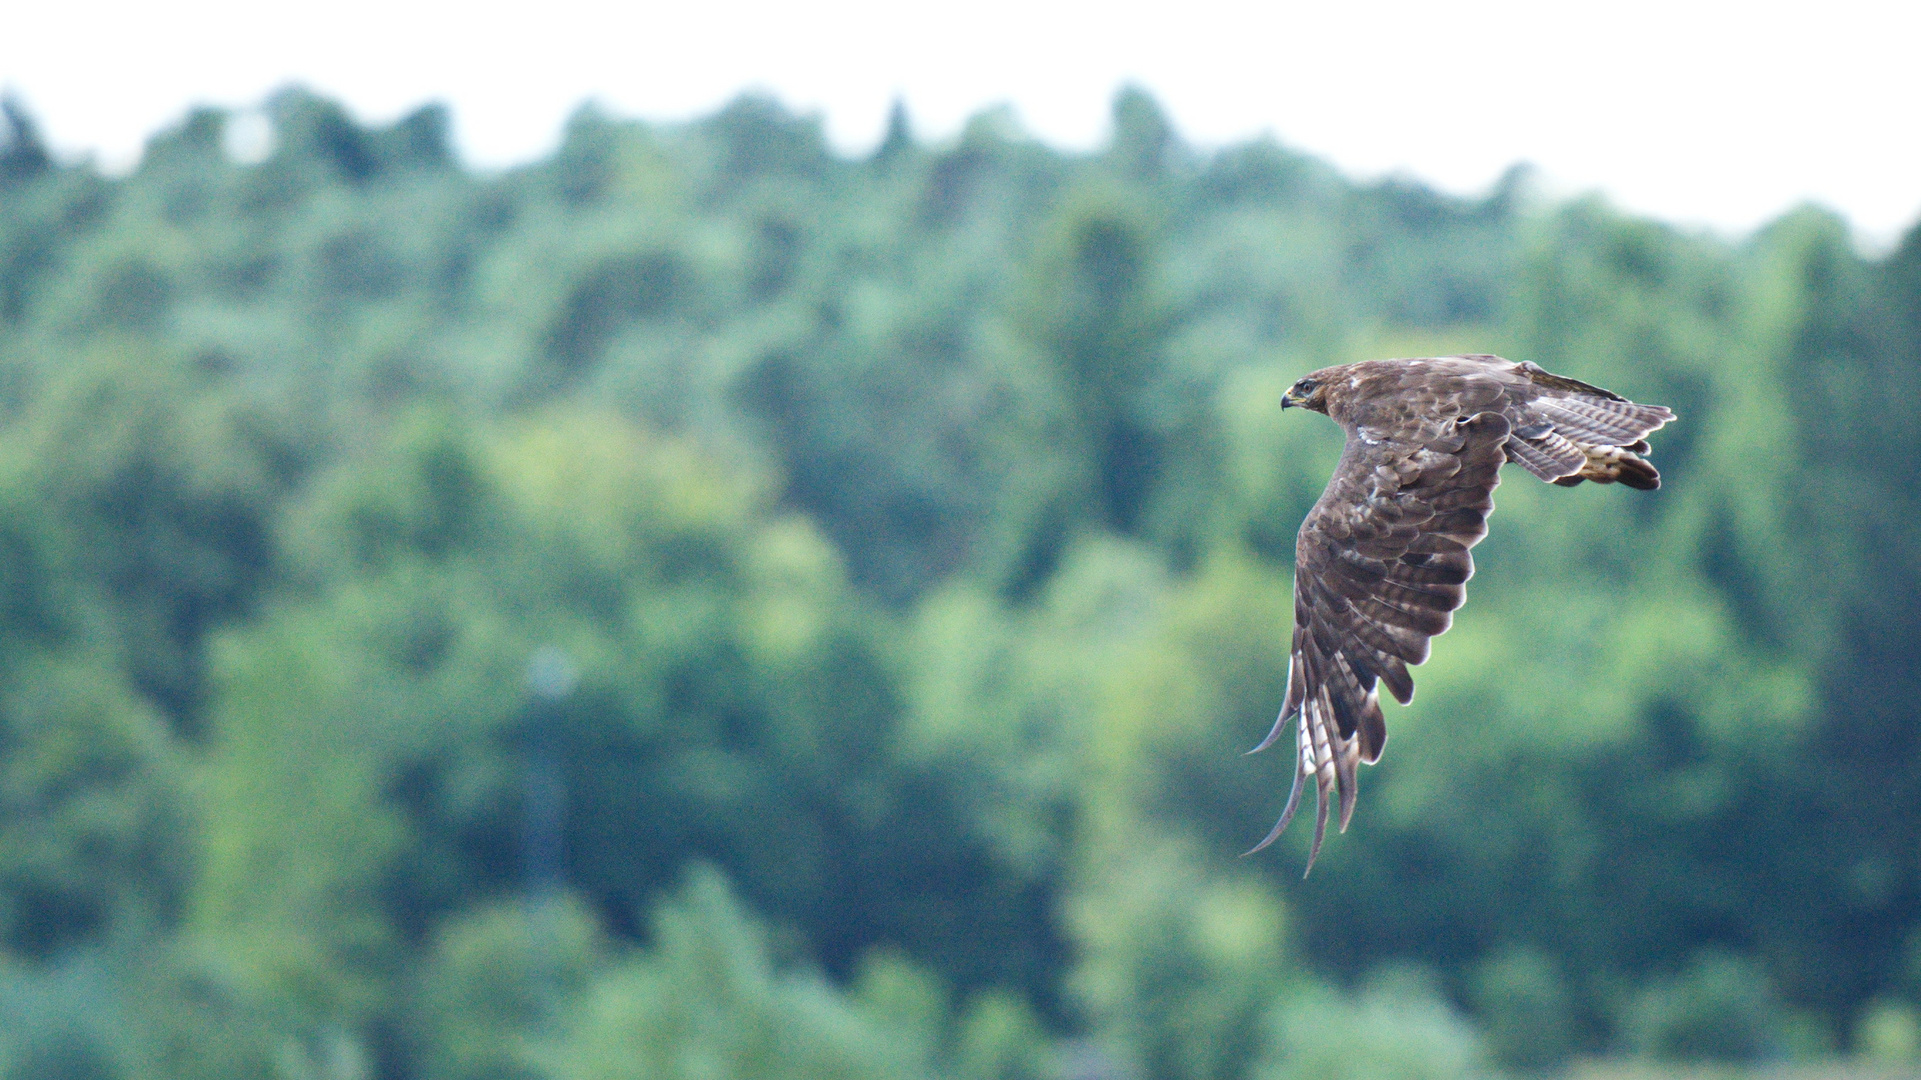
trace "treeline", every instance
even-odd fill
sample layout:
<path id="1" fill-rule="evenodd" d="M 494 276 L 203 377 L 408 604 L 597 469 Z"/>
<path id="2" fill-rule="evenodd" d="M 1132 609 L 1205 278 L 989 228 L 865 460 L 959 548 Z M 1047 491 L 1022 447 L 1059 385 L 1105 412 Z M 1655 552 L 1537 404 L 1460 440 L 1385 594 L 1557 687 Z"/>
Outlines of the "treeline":
<path id="1" fill-rule="evenodd" d="M 872 156 L 836 156 L 815 121 L 751 96 L 686 126 L 577 113 L 551 158 L 495 175 L 460 166 L 438 107 L 370 129 L 327 100 L 291 90 L 268 103 L 269 148 L 238 147 L 236 117 L 202 110 L 157 137 L 125 178 L 55 161 L 22 107 L 0 121 L 0 1067 L 5 1077 L 1143 1077 L 1214 1080 L 1540 1071 L 1589 1054 L 1720 1061 L 1921 1054 L 1921 494 L 1921 228 L 1885 258 L 1863 258 L 1835 216 L 1805 208 L 1735 244 L 1534 192 L 1521 169 L 1477 200 L 1398 180 L 1361 184 L 1271 141 L 1196 151 L 1140 92 L 1120 94 L 1105 149 L 1066 155 L 989 111 L 948 142 L 919 140 L 901 111 Z M 1654 495 L 1508 479 L 1469 606 L 1424 670 L 1355 819 L 1303 882 L 1303 831 L 1246 860 L 1286 794 L 1288 754 L 1239 757 L 1270 725 L 1284 687 L 1293 534 L 1340 448 L 1333 426 L 1276 409 L 1282 388 L 1328 362 L 1457 351 L 1497 351 L 1676 409 L 1653 454 L 1668 483 Z"/>

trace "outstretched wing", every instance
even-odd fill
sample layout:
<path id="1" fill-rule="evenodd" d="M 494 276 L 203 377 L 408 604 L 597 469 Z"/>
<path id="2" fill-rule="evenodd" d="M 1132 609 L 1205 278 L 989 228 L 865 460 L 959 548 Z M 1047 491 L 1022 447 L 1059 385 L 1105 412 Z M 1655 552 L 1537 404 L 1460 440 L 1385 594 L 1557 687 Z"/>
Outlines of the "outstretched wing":
<path id="1" fill-rule="evenodd" d="M 1302 525 L 1297 542 L 1294 627 L 1286 700 L 1272 731 L 1255 751 L 1273 744 L 1290 718 L 1299 715 L 1295 785 L 1279 822 L 1253 851 L 1269 846 L 1286 828 L 1298 807 L 1304 778 L 1313 775 L 1317 788 L 1317 820 L 1308 865 L 1310 870 L 1324 839 L 1330 795 L 1339 797 L 1339 826 L 1344 832 L 1355 804 L 1358 763 L 1378 760 L 1386 735 L 1376 683 L 1384 683 L 1402 704 L 1411 700 L 1413 684 L 1407 668 L 1428 658 L 1430 639 L 1448 629 L 1474 569 L 1469 549 L 1484 537 L 1511 424 L 1499 412 L 1484 412 L 1413 433 L 1411 438 L 1372 442 L 1352 436 L 1323 494 Z"/>

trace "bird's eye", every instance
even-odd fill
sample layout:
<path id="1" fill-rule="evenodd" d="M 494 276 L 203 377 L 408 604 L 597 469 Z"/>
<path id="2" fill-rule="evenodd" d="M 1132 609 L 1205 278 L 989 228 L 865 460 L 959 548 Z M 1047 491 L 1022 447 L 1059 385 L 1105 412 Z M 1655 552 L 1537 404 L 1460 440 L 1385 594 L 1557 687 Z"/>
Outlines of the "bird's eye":
<path id="1" fill-rule="evenodd" d="M 1318 385 L 1316 381 L 1312 379 L 1303 379 L 1296 383 L 1296 389 L 1300 394 L 1305 395 L 1311 393 Z"/>

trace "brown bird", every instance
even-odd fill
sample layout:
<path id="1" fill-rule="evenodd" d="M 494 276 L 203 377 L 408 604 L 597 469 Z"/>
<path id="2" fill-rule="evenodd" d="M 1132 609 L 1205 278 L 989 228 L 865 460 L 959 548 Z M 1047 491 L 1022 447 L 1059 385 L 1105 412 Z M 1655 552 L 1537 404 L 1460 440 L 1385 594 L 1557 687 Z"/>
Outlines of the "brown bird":
<path id="1" fill-rule="evenodd" d="M 1286 696 L 1273 730 L 1250 754 L 1276 742 L 1290 718 L 1299 717 L 1294 786 L 1280 820 L 1250 854 L 1268 846 L 1284 831 L 1298 808 L 1304 778 L 1315 777 L 1317 816 L 1308 870 L 1322 849 L 1330 795 L 1339 798 L 1339 827 L 1344 832 L 1354 811 L 1358 763 L 1378 761 L 1386 736 L 1377 683 L 1405 705 L 1414 693 L 1408 667 L 1427 660 L 1431 638 L 1448 630 L 1474 569 L 1470 549 L 1483 538 L 1501 465 L 1515 461 L 1542 480 L 1568 486 L 1588 480 L 1650 490 L 1660 486 L 1659 473 L 1645 458 L 1645 437 L 1674 417 L 1666 407 L 1634 403 L 1603 389 L 1489 354 L 1360 362 L 1321 369 L 1299 380 L 1283 395 L 1282 408 L 1299 407 L 1326 414 L 1346 431 L 1345 448 L 1331 479 L 1298 533 L 1294 595 L 1295 616 Z"/>

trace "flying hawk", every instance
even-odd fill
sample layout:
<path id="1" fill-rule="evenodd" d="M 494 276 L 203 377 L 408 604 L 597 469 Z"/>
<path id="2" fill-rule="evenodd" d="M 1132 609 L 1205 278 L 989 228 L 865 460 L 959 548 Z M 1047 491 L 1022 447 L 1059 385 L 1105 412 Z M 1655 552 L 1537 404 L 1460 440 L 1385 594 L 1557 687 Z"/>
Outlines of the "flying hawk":
<path id="1" fill-rule="evenodd" d="M 1300 407 L 1328 415 L 1346 431 L 1345 449 L 1326 488 L 1298 531 L 1294 593 L 1295 620 L 1285 701 L 1273 729 L 1251 754 L 1276 742 L 1290 718 L 1299 717 L 1294 789 L 1277 824 L 1253 851 L 1267 847 L 1284 831 L 1298 808 L 1304 779 L 1312 775 L 1317 787 L 1317 817 L 1308 869 L 1323 845 L 1330 795 L 1338 795 L 1341 831 L 1353 816 L 1358 763 L 1378 761 L 1386 736 L 1377 682 L 1405 705 L 1414 693 L 1408 666 L 1428 659 L 1431 638 L 1448 630 L 1474 568 L 1469 550 L 1484 537 L 1501 465 L 1515 461 L 1542 480 L 1568 486 L 1589 480 L 1649 490 L 1659 487 L 1660 475 L 1644 458 L 1645 437 L 1674 417 L 1666 407 L 1634 403 L 1603 389 L 1489 354 L 1360 362 L 1321 369 L 1299 380 L 1284 395 L 1281 408 Z"/>

